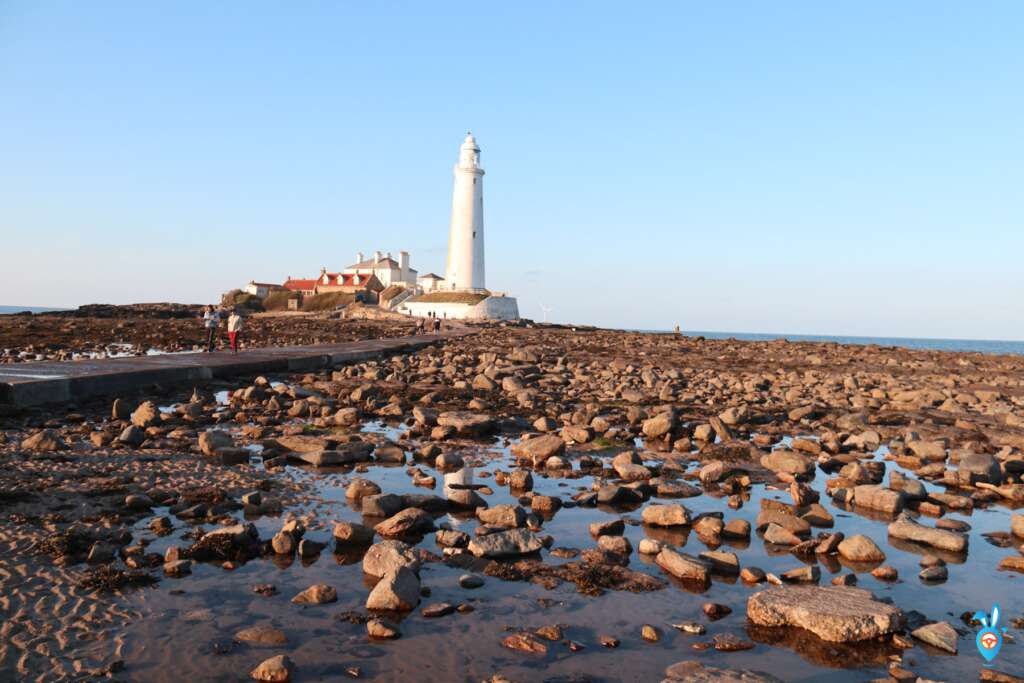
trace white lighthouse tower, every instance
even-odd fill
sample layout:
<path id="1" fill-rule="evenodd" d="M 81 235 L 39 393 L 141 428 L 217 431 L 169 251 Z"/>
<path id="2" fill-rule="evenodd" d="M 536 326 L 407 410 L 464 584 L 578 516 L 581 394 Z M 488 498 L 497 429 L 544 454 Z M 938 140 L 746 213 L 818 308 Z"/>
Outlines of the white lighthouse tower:
<path id="1" fill-rule="evenodd" d="M 480 149 L 470 131 L 460 148 L 458 161 L 454 169 L 454 185 L 446 273 L 444 287 L 451 290 L 471 292 L 486 292 L 485 278 L 483 204 L 482 191 L 482 180 L 485 173 L 480 164 Z"/>

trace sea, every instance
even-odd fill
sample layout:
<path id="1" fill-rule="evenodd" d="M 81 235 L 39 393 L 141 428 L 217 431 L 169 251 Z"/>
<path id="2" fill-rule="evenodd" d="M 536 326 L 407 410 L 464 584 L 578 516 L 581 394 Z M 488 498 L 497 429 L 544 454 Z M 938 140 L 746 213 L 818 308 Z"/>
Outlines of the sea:
<path id="1" fill-rule="evenodd" d="M 769 341 L 783 339 L 794 342 L 825 342 L 843 344 L 887 346 L 921 350 L 926 350 L 1024 355 L 1024 341 L 916 338 L 812 335 L 776 333 L 750 333 L 703 331 L 682 331 L 685 336 L 702 336 L 709 339 L 733 339 L 751 341 Z M 664 330 L 636 330 L 641 332 L 672 333 Z"/>
<path id="2" fill-rule="evenodd" d="M 16 306 L 0 305 L 0 315 L 20 313 L 27 311 L 34 313 L 47 312 L 51 311 L 68 310 L 61 308 L 40 307 L 28 306 Z"/>

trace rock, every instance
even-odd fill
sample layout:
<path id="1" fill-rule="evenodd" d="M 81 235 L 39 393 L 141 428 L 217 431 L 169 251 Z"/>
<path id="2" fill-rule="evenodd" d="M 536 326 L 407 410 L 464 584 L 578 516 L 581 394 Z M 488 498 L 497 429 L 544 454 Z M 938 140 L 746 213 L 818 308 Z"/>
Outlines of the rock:
<path id="1" fill-rule="evenodd" d="M 366 496 L 362 500 L 361 508 L 364 516 L 377 517 L 390 517 L 396 514 L 405 507 L 402 497 L 395 494 L 378 494 Z"/>
<path id="2" fill-rule="evenodd" d="M 371 546 L 364 556 L 362 565 L 364 573 L 372 577 L 382 577 L 387 574 L 396 572 L 400 567 L 406 567 L 418 573 L 420 566 L 420 562 L 414 548 L 400 541 L 394 540 L 385 540 Z"/>
<path id="3" fill-rule="evenodd" d="M 782 680 L 766 673 L 749 670 L 725 669 L 707 665 L 695 660 L 685 660 L 669 666 L 665 671 L 665 678 L 661 683 L 783 683 Z"/>
<path id="4" fill-rule="evenodd" d="M 174 578 L 179 578 L 191 573 L 191 561 L 186 559 L 179 559 L 165 562 L 163 566 L 164 575 Z"/>
<path id="5" fill-rule="evenodd" d="M 899 513 L 904 507 L 904 496 L 902 492 L 890 490 L 879 485 L 859 485 L 853 488 L 853 503 L 858 506 L 893 514 Z"/>
<path id="6" fill-rule="evenodd" d="M 627 557 L 631 554 L 633 549 L 630 541 L 625 536 L 614 536 L 606 535 L 598 537 L 598 547 L 606 551 L 617 554 L 622 557 Z"/>
<path id="7" fill-rule="evenodd" d="M 57 432 L 52 429 L 43 429 L 28 437 L 20 442 L 20 448 L 25 451 L 39 453 L 43 453 L 59 451 L 67 449 L 67 445 Z"/>
<path id="8" fill-rule="evenodd" d="M 390 611 L 408 611 L 413 609 L 419 604 L 420 594 L 420 581 L 416 574 L 408 567 L 400 567 L 395 571 L 387 574 L 378 581 L 368 596 L 366 604 L 367 609 Z"/>
<path id="9" fill-rule="evenodd" d="M 625 529 L 625 525 L 623 519 L 614 519 L 612 520 L 594 522 L 589 525 L 589 531 L 591 535 L 596 538 L 605 535 L 622 535 Z"/>
<path id="10" fill-rule="evenodd" d="M 655 439 L 663 437 L 669 434 L 676 427 L 676 422 L 674 414 L 670 412 L 664 412 L 649 419 L 645 420 L 642 424 L 642 431 L 645 436 L 650 439 Z"/>
<path id="11" fill-rule="evenodd" d="M 406 455 L 403 449 L 396 445 L 385 445 L 377 447 L 373 452 L 374 458 L 377 462 L 397 463 L 406 463 Z"/>
<path id="12" fill-rule="evenodd" d="M 459 580 L 459 586 L 465 589 L 474 589 L 482 587 L 485 583 L 484 579 L 476 575 L 469 574 L 460 575 Z"/>
<path id="13" fill-rule="evenodd" d="M 294 597 L 291 602 L 297 604 L 314 605 L 332 603 L 337 600 L 337 595 L 336 591 L 332 586 L 325 584 L 315 584 L 304 590 Z"/>
<path id="14" fill-rule="evenodd" d="M 439 454 L 435 459 L 435 468 L 439 470 L 457 470 L 463 468 L 465 465 L 464 459 L 456 453 L 450 452 Z"/>
<path id="15" fill-rule="evenodd" d="M 332 533 L 337 545 L 342 546 L 360 546 L 372 544 L 375 534 L 375 530 L 361 524 L 346 522 L 337 522 Z"/>
<path id="16" fill-rule="evenodd" d="M 565 450 L 565 441 L 557 435 L 547 434 L 536 437 L 523 440 L 511 447 L 510 452 L 518 458 L 528 460 L 536 466 L 544 462 L 550 457 L 563 454 Z"/>
<path id="17" fill-rule="evenodd" d="M 118 437 L 119 442 L 132 447 L 139 447 L 146 439 L 146 434 L 142 429 L 134 425 L 129 425 L 122 431 Z"/>
<path id="18" fill-rule="evenodd" d="M 598 504 L 613 505 L 627 505 L 635 503 L 639 503 L 643 501 L 642 495 L 635 490 L 624 486 L 612 484 L 603 486 L 598 490 L 597 497 Z"/>
<path id="19" fill-rule="evenodd" d="M 663 546 L 662 542 L 654 539 L 644 538 L 638 543 L 638 552 L 647 555 L 655 555 L 661 552 Z"/>
<path id="20" fill-rule="evenodd" d="M 877 579 L 884 581 L 896 581 L 898 578 L 898 570 L 894 567 L 886 565 L 884 566 L 878 567 L 872 570 L 871 575 Z"/>
<path id="21" fill-rule="evenodd" d="M 644 524 L 655 526 L 686 526 L 690 524 L 691 519 L 689 510 L 680 504 L 656 505 L 652 504 L 644 508 L 642 512 L 642 519 Z"/>
<path id="22" fill-rule="evenodd" d="M 876 600 L 869 591 L 850 587 L 787 586 L 769 588 L 751 596 L 747 603 L 747 617 L 752 623 L 762 626 L 794 626 L 810 631 L 822 639 L 831 642 L 857 642 L 892 633 L 902 627 L 904 615 L 898 608 Z"/>
<path id="23" fill-rule="evenodd" d="M 373 481 L 362 478 L 355 478 L 346 489 L 346 498 L 349 500 L 361 500 L 369 496 L 381 494 L 381 488 Z"/>
<path id="24" fill-rule="evenodd" d="M 723 528 L 721 534 L 723 537 L 737 539 L 750 539 L 751 527 L 750 523 L 743 519 L 739 518 L 735 518 L 726 523 Z"/>
<path id="25" fill-rule="evenodd" d="M 156 404 L 152 401 L 147 400 L 140 405 L 131 415 L 131 423 L 142 430 L 160 423 L 160 411 Z"/>
<path id="26" fill-rule="evenodd" d="M 764 533 L 764 538 L 765 542 L 777 545 L 795 546 L 801 543 L 801 539 L 788 530 L 773 522 L 769 524 Z"/>
<path id="27" fill-rule="evenodd" d="M 524 652 L 540 654 L 546 654 L 548 647 L 546 643 L 535 635 L 528 632 L 518 632 L 505 637 L 502 641 L 502 645 L 507 648 Z"/>
<path id="28" fill-rule="evenodd" d="M 958 466 L 959 478 L 962 484 L 972 485 L 980 481 L 998 485 L 1002 482 L 1002 473 L 999 462 L 990 454 L 980 453 L 970 453 L 960 459 Z"/>
<path id="29" fill-rule="evenodd" d="M 509 476 L 509 483 L 510 489 L 520 491 L 530 491 L 533 487 L 533 478 L 531 473 L 527 470 L 515 470 Z"/>
<path id="30" fill-rule="evenodd" d="M 1011 518 L 1011 530 L 1012 534 L 1020 538 L 1024 538 L 1024 514 L 1013 514 Z"/>
<path id="31" fill-rule="evenodd" d="M 780 577 L 783 581 L 791 583 L 817 583 L 820 578 L 820 568 L 816 565 L 800 567 L 783 572 Z"/>
<path id="32" fill-rule="evenodd" d="M 743 567 L 740 572 L 740 579 L 747 583 L 759 583 L 765 581 L 766 575 L 764 571 L 756 567 Z"/>
<path id="33" fill-rule="evenodd" d="M 221 430 L 211 430 L 200 433 L 198 442 L 201 453 L 206 456 L 211 456 L 216 455 L 217 450 L 223 448 L 234 448 L 234 440 L 228 432 Z"/>
<path id="34" fill-rule="evenodd" d="M 497 424 L 491 416 L 463 411 L 453 411 L 439 414 L 436 421 L 440 427 L 452 427 L 458 435 L 466 437 L 476 437 L 485 436 L 496 431 Z"/>
<path id="35" fill-rule="evenodd" d="M 279 655 L 265 660 L 258 666 L 250 672 L 250 677 L 255 680 L 265 683 L 288 683 L 294 671 L 294 665 L 291 659 L 286 655 Z"/>
<path id="36" fill-rule="evenodd" d="M 812 473 L 815 469 L 814 461 L 794 451 L 788 450 L 777 450 L 761 457 L 761 465 L 770 470 L 798 476 L 803 476 Z"/>
<path id="37" fill-rule="evenodd" d="M 953 654 L 957 654 L 958 646 L 958 634 L 952 626 L 945 622 L 937 622 L 920 627 L 912 631 L 911 635 L 924 643 Z"/>
<path id="38" fill-rule="evenodd" d="M 735 576 L 740 573 L 740 567 L 737 555 L 735 553 L 727 551 L 704 551 L 699 554 L 699 558 L 710 563 L 713 573 L 722 575 Z"/>
<path id="39" fill-rule="evenodd" d="M 534 534 L 525 529 L 513 529 L 508 531 L 490 534 L 472 539 L 469 544 L 468 549 L 472 554 L 478 557 L 498 558 L 522 555 L 540 551 L 544 544 Z"/>
<path id="40" fill-rule="evenodd" d="M 969 537 L 961 533 L 928 527 L 918 523 L 907 515 L 903 515 L 888 526 L 888 532 L 890 536 L 899 539 L 912 541 L 956 553 L 966 552 Z"/>
<path id="41" fill-rule="evenodd" d="M 131 416 L 132 410 L 129 404 L 125 401 L 117 397 L 112 404 L 112 412 L 111 417 L 115 420 L 128 420 Z"/>
<path id="42" fill-rule="evenodd" d="M 497 526 L 507 528 L 516 528 L 524 526 L 526 521 L 526 512 L 522 507 L 517 505 L 504 504 L 489 508 L 478 508 L 476 512 L 478 519 L 482 522 L 491 526 Z"/>
<path id="43" fill-rule="evenodd" d="M 367 632 L 370 637 L 376 639 L 394 639 L 399 637 L 400 633 L 397 626 L 378 618 L 373 618 L 367 621 Z"/>
<path id="44" fill-rule="evenodd" d="M 710 581 L 710 563 L 706 561 L 684 553 L 680 553 L 669 547 L 664 547 L 655 558 L 655 563 L 665 571 L 676 578 L 704 583 Z"/>
<path id="45" fill-rule="evenodd" d="M 660 639 L 660 633 L 653 625 L 647 624 L 643 624 L 641 630 L 641 636 L 643 640 L 650 642 L 658 642 Z"/>
<path id="46" fill-rule="evenodd" d="M 463 548 L 467 547 L 471 537 L 465 532 L 453 530 L 449 530 L 441 529 L 435 535 L 435 541 L 439 546 L 447 548 Z"/>
<path id="47" fill-rule="evenodd" d="M 478 493 L 472 489 L 452 489 L 448 495 L 447 502 L 451 507 L 474 510 L 478 508 L 486 508 L 488 505 L 487 501 Z"/>
<path id="48" fill-rule="evenodd" d="M 237 640 L 257 645 L 276 646 L 282 646 L 287 644 L 288 640 L 286 636 L 283 632 L 268 625 L 261 625 L 239 630 L 234 637 Z"/>
<path id="49" fill-rule="evenodd" d="M 922 581 L 936 583 L 946 581 L 948 578 L 948 569 L 944 566 L 932 566 L 922 569 L 919 573 L 919 577 Z"/>
<path id="50" fill-rule="evenodd" d="M 885 553 L 875 544 L 873 540 L 866 536 L 860 534 L 843 539 L 838 545 L 838 552 L 840 556 L 847 560 L 854 562 L 883 562 L 886 558 Z"/>

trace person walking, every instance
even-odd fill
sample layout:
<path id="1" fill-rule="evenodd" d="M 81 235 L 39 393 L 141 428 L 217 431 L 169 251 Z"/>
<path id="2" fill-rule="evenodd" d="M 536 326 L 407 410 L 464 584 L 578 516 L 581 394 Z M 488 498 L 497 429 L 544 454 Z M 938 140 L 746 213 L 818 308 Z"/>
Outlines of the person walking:
<path id="1" fill-rule="evenodd" d="M 215 345 L 216 333 L 220 320 L 220 314 L 212 305 L 208 305 L 203 316 L 204 326 L 207 332 L 207 344 L 206 353 L 214 352 Z"/>
<path id="2" fill-rule="evenodd" d="M 243 318 L 240 314 L 237 308 L 232 310 L 232 312 L 228 319 L 227 326 L 230 346 L 233 354 L 237 354 L 239 338 L 243 328 Z"/>

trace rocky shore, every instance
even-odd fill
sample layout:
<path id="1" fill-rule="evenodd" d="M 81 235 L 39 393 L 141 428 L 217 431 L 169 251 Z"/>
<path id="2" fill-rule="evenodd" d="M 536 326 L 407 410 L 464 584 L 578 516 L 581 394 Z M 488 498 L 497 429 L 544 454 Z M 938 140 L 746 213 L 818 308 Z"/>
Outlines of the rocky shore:
<path id="1" fill-rule="evenodd" d="M 0 678 L 18 680 L 225 680 L 648 681 L 1018 681 L 1022 680 L 1020 574 L 1024 572 L 1024 440 L 1024 358 L 814 343 L 745 342 L 593 330 L 493 327 L 418 352 L 301 375 L 270 377 L 27 411 L 0 418 L 0 609 Z M 324 319 L 295 326 L 268 322 L 262 340 L 391 334 L 396 323 Z M 1001 604 L 1005 643 L 993 668 L 984 668 L 973 641 L 980 627 L 973 615 Z M 33 316 L 13 347 L 40 346 L 70 319 Z M 89 317 L 67 332 L 83 346 L 119 322 Z"/>
<path id="2" fill-rule="evenodd" d="M 35 314 L 0 315 L 0 363 L 98 358 L 195 351 L 205 349 L 206 335 L 201 323 L 202 307 L 177 304 L 139 304 L 123 306 L 93 305 L 73 310 Z M 415 322 L 407 320 L 381 321 L 341 320 L 339 312 L 314 314 L 261 313 L 248 316 L 242 338 L 242 348 L 336 343 L 385 336 L 398 336 L 412 333 Z M 222 321 L 218 342 L 220 348 L 227 348 L 226 330 Z"/>

